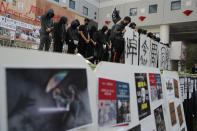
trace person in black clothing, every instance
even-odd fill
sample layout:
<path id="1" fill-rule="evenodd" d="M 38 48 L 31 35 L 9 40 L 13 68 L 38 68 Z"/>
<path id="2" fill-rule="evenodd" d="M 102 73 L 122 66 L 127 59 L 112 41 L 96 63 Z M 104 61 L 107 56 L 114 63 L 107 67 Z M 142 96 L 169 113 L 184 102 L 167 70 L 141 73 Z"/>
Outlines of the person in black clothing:
<path id="1" fill-rule="evenodd" d="M 67 23 L 67 18 L 64 16 L 62 16 L 59 21 L 60 22 L 56 22 L 54 25 L 54 36 L 53 34 L 54 38 L 54 52 L 58 52 L 62 53 L 63 48 L 63 44 L 65 40 L 65 33 L 66 31 L 65 26 Z"/>
<path id="2" fill-rule="evenodd" d="M 92 26 L 89 33 L 90 35 L 90 43 L 87 49 L 88 53 L 88 57 L 92 57 L 91 58 L 90 60 L 89 58 L 90 62 L 95 63 L 96 58 L 97 54 L 97 49 L 96 51 L 97 47 L 96 49 L 97 45 L 96 47 L 97 43 L 96 45 L 96 39 L 95 38 L 98 31 L 96 26 Z"/>
<path id="3" fill-rule="evenodd" d="M 68 29 L 67 34 L 67 39 L 68 49 L 68 53 L 73 54 L 74 54 L 79 40 L 79 32 L 78 28 L 80 25 L 80 24 L 79 20 L 75 19 L 77 20 L 72 21 L 71 25 Z"/>
<path id="4" fill-rule="evenodd" d="M 97 32 L 96 37 L 97 51 L 97 60 L 98 62 L 103 60 L 104 52 L 106 48 L 107 41 L 106 40 L 106 34 L 104 34 L 108 31 L 108 27 L 107 26 L 103 26 L 102 29 Z"/>
<path id="5" fill-rule="evenodd" d="M 113 26 L 112 29 L 111 38 L 112 42 L 113 54 L 112 61 L 114 62 L 118 62 L 119 64 L 121 56 L 124 51 L 124 38 L 123 38 L 125 31 L 126 33 L 125 27 L 131 22 L 131 18 L 127 16 L 126 16 L 123 21 L 122 21 L 118 24 Z"/>
<path id="6" fill-rule="evenodd" d="M 110 38 L 111 33 L 111 29 L 110 28 L 106 34 L 106 50 L 105 48 L 103 56 L 102 61 L 109 61 L 109 59 L 111 52 L 111 48 L 112 44 Z"/>
<path id="7" fill-rule="evenodd" d="M 87 56 L 87 44 L 91 43 L 90 42 L 90 38 L 88 26 L 89 20 L 88 18 L 85 18 L 84 23 L 85 21 L 85 24 L 80 26 L 79 29 L 79 34 L 80 32 L 79 38 L 78 51 L 82 56 L 86 58 Z"/>
<path id="8" fill-rule="evenodd" d="M 54 11 L 51 7 L 48 12 L 45 14 L 41 16 L 41 22 L 40 37 L 40 43 L 39 50 L 43 50 L 44 46 L 45 47 L 45 51 L 49 51 L 51 40 L 52 35 L 51 33 L 53 29 L 53 22 L 52 18 L 54 17 Z"/>

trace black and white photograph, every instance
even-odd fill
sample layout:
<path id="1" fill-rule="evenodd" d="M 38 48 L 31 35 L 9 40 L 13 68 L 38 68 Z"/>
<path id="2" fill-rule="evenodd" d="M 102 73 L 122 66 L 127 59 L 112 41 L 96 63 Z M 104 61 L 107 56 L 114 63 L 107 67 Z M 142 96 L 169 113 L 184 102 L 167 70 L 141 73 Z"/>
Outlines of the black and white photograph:
<path id="1" fill-rule="evenodd" d="M 22 68 L 7 68 L 6 71 L 7 98 L 8 126 L 8 131 L 64 131 L 88 125 L 92 123 L 92 117 L 90 107 L 88 88 L 86 69 L 44 69 Z"/>
<path id="2" fill-rule="evenodd" d="M 156 125 L 157 131 L 166 131 L 166 128 L 164 118 L 162 105 L 160 106 L 154 110 L 155 121 Z"/>

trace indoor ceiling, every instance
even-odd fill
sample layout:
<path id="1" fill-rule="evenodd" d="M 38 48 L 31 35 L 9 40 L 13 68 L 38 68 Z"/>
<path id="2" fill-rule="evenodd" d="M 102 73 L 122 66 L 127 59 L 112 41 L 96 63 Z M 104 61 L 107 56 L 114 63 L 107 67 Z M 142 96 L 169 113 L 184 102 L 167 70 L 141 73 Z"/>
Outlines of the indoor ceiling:
<path id="1" fill-rule="evenodd" d="M 185 43 L 189 42 L 187 43 L 197 43 L 197 21 L 193 21 L 195 22 L 189 22 L 181 23 L 171 24 L 170 27 L 170 37 L 171 41 L 184 41 Z"/>

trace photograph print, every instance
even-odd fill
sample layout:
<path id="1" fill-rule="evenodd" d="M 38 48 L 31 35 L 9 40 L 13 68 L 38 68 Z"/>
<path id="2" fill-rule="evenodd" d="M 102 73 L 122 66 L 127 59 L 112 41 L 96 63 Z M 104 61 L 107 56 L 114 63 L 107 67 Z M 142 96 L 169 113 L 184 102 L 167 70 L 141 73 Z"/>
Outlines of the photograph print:
<path id="1" fill-rule="evenodd" d="M 151 96 L 151 100 L 154 101 L 162 99 L 163 97 L 162 87 L 161 78 L 160 74 L 149 73 L 149 80 L 150 84 Z"/>
<path id="2" fill-rule="evenodd" d="M 166 79 L 165 77 L 165 81 L 167 92 L 168 97 L 169 96 L 173 96 L 174 94 L 173 82 L 171 78 L 167 77 Z"/>
<path id="3" fill-rule="evenodd" d="M 99 102 L 98 117 L 98 122 L 99 126 L 104 127 L 108 127 L 121 126 L 128 125 L 131 120 L 130 111 L 130 90 L 129 85 L 128 83 L 112 80 L 101 78 L 99 78 L 98 97 Z"/>
<path id="4" fill-rule="evenodd" d="M 177 108 L 177 110 L 179 121 L 180 126 L 182 126 L 183 122 L 183 117 L 181 107 L 181 106 L 180 104 Z"/>
<path id="5" fill-rule="evenodd" d="M 135 77 L 136 91 L 137 99 L 138 109 L 139 119 L 141 120 L 146 117 L 150 115 L 151 114 L 150 107 L 149 92 L 148 90 L 147 75 L 146 73 L 135 73 Z"/>
<path id="6" fill-rule="evenodd" d="M 164 118 L 162 105 L 160 106 L 154 110 L 154 113 L 156 125 L 157 131 L 166 131 L 165 123 Z"/>
<path id="7" fill-rule="evenodd" d="M 178 81 L 175 79 L 173 79 L 174 87 L 175 97 L 178 98 L 179 98 L 179 92 L 178 85 Z"/>
<path id="8" fill-rule="evenodd" d="M 8 116 L 8 131 L 64 131 L 72 129 L 81 127 L 82 126 L 86 126 L 92 123 L 92 119 L 89 99 L 87 78 L 86 69 L 69 69 L 65 68 L 61 69 L 43 69 L 35 68 L 37 69 L 29 68 L 7 68 L 6 71 L 7 98 Z"/>
<path id="9" fill-rule="evenodd" d="M 176 125 L 177 122 L 176 117 L 175 109 L 174 102 L 170 103 L 169 102 L 169 106 L 170 114 L 171 122 L 172 126 Z"/>

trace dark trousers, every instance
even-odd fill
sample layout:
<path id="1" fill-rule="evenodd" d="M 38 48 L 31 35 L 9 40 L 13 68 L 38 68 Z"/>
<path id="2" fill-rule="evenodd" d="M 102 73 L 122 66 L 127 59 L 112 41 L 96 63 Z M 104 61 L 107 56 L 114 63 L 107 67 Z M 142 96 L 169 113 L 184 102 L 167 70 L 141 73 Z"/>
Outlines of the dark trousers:
<path id="1" fill-rule="evenodd" d="M 58 40 L 53 41 L 55 42 L 54 45 L 54 52 L 57 52 L 62 53 L 63 49 L 63 42 Z"/>
<path id="2" fill-rule="evenodd" d="M 104 54 L 102 60 L 103 61 L 108 61 L 109 59 L 109 53 L 107 49 L 104 50 Z"/>
<path id="3" fill-rule="evenodd" d="M 87 43 L 83 42 L 79 42 L 78 47 L 78 53 L 79 53 L 85 58 L 87 58 Z"/>
<path id="4" fill-rule="evenodd" d="M 66 53 L 73 54 L 75 53 L 76 45 L 75 46 L 74 42 L 69 42 L 68 45 L 68 52 Z"/>
<path id="5" fill-rule="evenodd" d="M 114 49 L 112 53 L 112 61 L 115 62 L 119 63 L 120 61 L 121 56 L 124 51 L 124 40 L 121 40 L 117 39 L 113 41 L 113 47 Z"/>
<path id="6" fill-rule="evenodd" d="M 43 50 L 44 49 L 45 51 L 49 51 L 49 48 L 50 48 L 50 38 L 46 36 L 45 37 L 41 37 L 40 41 L 39 50 Z M 45 48 L 45 49 L 44 49 Z"/>

